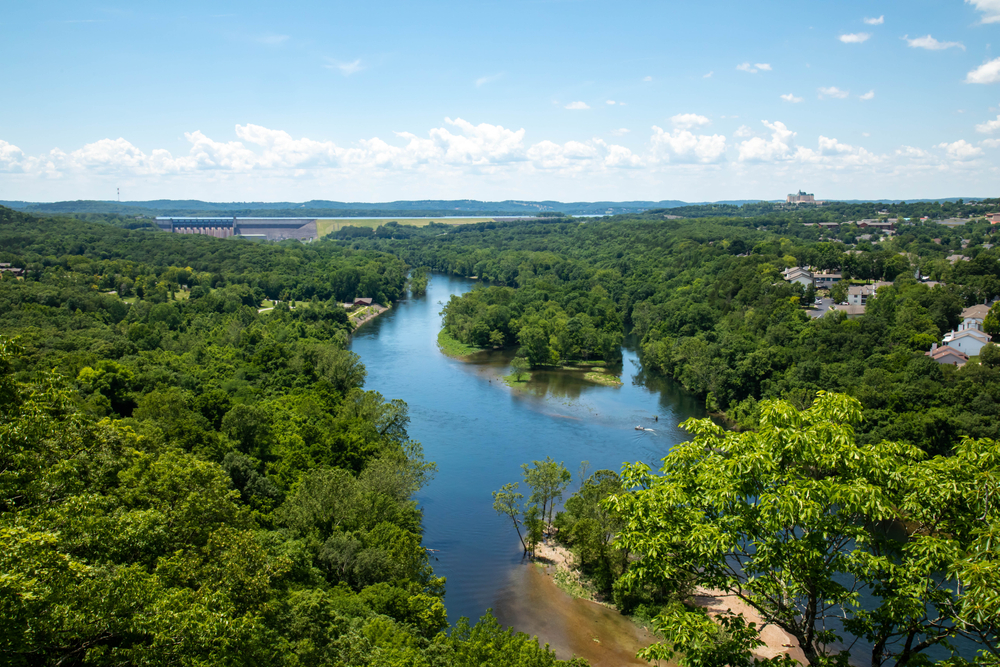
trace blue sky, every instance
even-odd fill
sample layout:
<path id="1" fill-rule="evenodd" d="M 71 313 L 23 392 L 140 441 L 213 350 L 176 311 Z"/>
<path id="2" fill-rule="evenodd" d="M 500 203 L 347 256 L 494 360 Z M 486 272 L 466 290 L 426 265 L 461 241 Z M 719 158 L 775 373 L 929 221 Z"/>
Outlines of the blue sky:
<path id="1" fill-rule="evenodd" d="M 108 199 L 121 186 L 123 199 L 198 198 L 217 201 L 334 199 L 352 201 L 439 198 L 593 200 L 778 198 L 802 188 L 826 198 L 996 196 L 1000 177 L 1000 0 L 865 2 L 607 2 L 595 0 L 487 2 L 284 2 L 10 3 L 0 18 L 0 84 L 6 95 L 0 110 L 0 200 Z"/>

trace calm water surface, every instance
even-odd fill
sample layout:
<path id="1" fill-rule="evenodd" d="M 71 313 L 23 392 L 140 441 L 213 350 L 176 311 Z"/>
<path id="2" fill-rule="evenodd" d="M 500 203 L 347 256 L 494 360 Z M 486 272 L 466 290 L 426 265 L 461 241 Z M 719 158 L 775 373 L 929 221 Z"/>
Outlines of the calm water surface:
<path id="1" fill-rule="evenodd" d="M 590 472 L 603 468 L 619 470 L 623 462 L 643 461 L 655 465 L 684 435 L 677 425 L 691 416 L 704 416 L 704 408 L 667 379 L 646 377 L 633 350 L 625 349 L 621 388 L 601 387 L 582 381 L 578 372 L 538 373 L 533 392 L 512 391 L 496 379 L 505 373 L 510 354 L 487 353 L 466 362 L 450 359 L 439 352 L 436 342 L 441 320 L 440 311 L 451 295 L 464 293 L 476 285 L 473 281 L 434 275 L 425 296 L 400 302 L 395 308 L 361 327 L 350 344 L 368 369 L 366 388 L 408 402 L 410 413 L 409 437 L 422 443 L 428 460 L 437 462 L 439 473 L 417 498 L 424 510 L 424 545 L 436 551 L 435 574 L 447 577 L 446 605 L 452 622 L 463 616 L 476 620 L 489 608 L 494 608 L 501 622 L 558 645 L 559 628 L 536 628 L 538 620 L 524 605 L 526 589 L 536 589 L 540 581 L 524 574 L 520 545 L 511 527 L 492 510 L 491 492 L 521 478 L 520 464 L 549 457 L 563 462 L 574 474 L 574 489 L 581 461 L 590 461 Z M 656 433 L 635 431 L 637 424 L 656 429 Z"/>

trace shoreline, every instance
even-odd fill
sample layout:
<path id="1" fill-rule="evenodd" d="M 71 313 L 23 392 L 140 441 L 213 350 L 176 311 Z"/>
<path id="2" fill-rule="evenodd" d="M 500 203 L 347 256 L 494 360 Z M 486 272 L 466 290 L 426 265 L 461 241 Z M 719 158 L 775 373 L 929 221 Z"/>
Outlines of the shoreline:
<path id="1" fill-rule="evenodd" d="M 692 596 L 691 602 L 707 611 L 712 618 L 728 611 L 737 615 L 741 614 L 750 622 L 755 623 L 760 630 L 760 639 L 765 643 L 752 652 L 755 658 L 768 659 L 787 654 L 801 665 L 807 665 L 805 657 L 794 637 L 775 625 L 771 624 L 766 625 L 758 612 L 736 596 L 698 586 Z M 577 598 L 617 611 L 615 607 L 589 591 L 577 572 L 572 567 L 572 553 L 564 547 L 557 545 L 551 536 L 539 543 L 533 561 L 547 577 L 551 578 L 558 588 Z M 625 617 L 638 628 L 649 631 L 629 617 Z M 559 571 L 569 573 L 560 578 Z"/>
<path id="2" fill-rule="evenodd" d="M 391 308 L 373 303 L 372 305 L 366 306 L 360 311 L 355 314 L 349 314 L 349 320 L 355 330 L 365 323 L 375 318 Z M 356 314 L 361 316 L 354 318 Z"/>

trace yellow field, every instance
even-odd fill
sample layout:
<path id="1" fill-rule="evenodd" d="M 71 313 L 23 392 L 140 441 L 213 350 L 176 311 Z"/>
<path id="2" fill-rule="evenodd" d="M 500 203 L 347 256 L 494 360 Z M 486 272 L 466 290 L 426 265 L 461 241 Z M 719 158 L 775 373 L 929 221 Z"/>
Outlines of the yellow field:
<path id="1" fill-rule="evenodd" d="M 317 228 L 318 236 L 322 237 L 332 232 L 338 231 L 344 227 L 350 226 L 375 228 L 389 222 L 397 222 L 402 225 L 407 225 L 421 227 L 427 225 L 431 222 L 435 222 L 453 225 L 472 224 L 492 221 L 493 217 L 473 217 L 463 218 L 453 217 L 431 218 L 410 218 L 401 217 L 397 218 L 363 219 L 317 219 Z"/>

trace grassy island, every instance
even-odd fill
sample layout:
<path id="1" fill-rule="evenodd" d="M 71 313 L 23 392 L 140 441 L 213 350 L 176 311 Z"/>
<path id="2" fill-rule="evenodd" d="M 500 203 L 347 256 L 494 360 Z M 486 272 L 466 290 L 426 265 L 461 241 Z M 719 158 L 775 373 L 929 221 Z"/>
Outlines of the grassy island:
<path id="1" fill-rule="evenodd" d="M 437 339 L 439 348 L 443 354 L 455 358 L 462 358 L 483 350 L 483 348 L 465 344 L 461 342 L 442 329 L 439 333 Z"/>
<path id="2" fill-rule="evenodd" d="M 617 387 L 621 387 L 623 383 L 619 377 L 607 373 L 595 371 L 590 371 L 585 374 L 584 377 L 587 381 L 604 386 Z"/>

